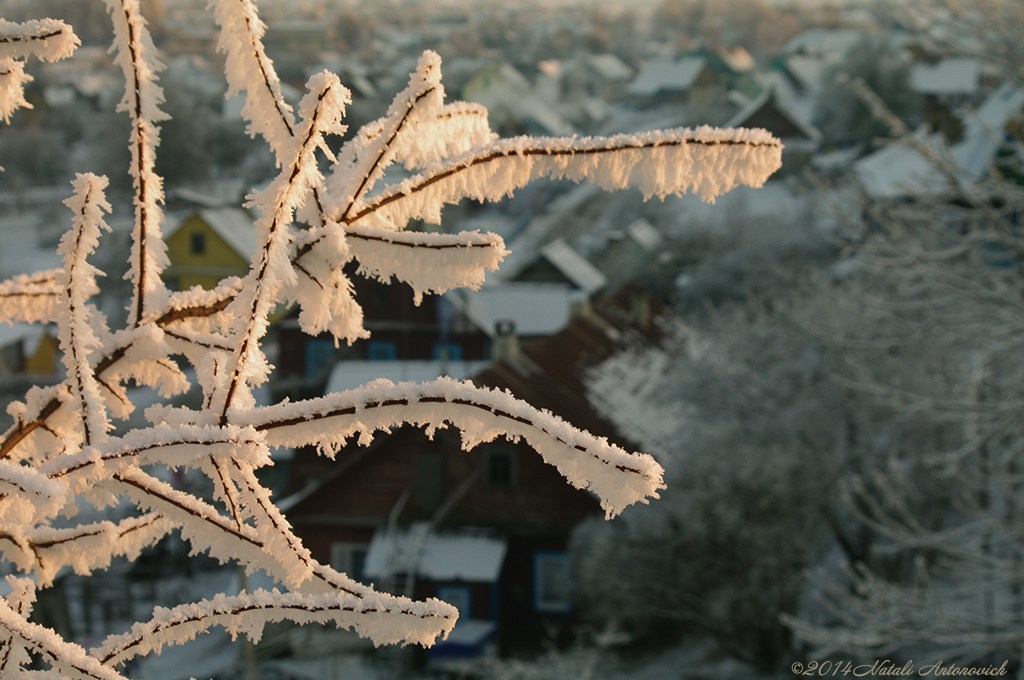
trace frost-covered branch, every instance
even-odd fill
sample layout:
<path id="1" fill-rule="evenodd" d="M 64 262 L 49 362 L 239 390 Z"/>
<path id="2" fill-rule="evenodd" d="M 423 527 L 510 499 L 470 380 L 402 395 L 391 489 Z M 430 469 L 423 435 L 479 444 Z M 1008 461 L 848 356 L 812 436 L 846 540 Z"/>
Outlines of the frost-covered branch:
<path id="1" fill-rule="evenodd" d="M 288 165 L 275 181 L 252 200 L 265 216 L 255 224 L 261 244 L 254 255 L 252 272 L 244 281 L 242 290 L 233 303 L 239 310 L 235 333 L 240 339 L 232 364 L 222 404 L 218 403 L 221 425 L 225 424 L 237 390 L 242 382 L 262 383 L 266 379 L 267 367 L 256 344 L 267 328 L 267 319 L 283 287 L 294 286 L 296 277 L 288 257 L 288 248 L 291 238 L 288 228 L 295 210 L 302 202 L 307 192 L 322 180 L 315 166 L 315 150 L 322 149 L 329 153 L 323 138 L 324 133 L 338 132 L 345 105 L 349 100 L 349 94 L 336 77 L 325 72 L 312 77 L 308 84 L 309 92 L 300 104 L 300 113 L 304 126 Z"/>
<path id="2" fill-rule="evenodd" d="M 107 521 L 60 529 L 41 526 L 22 532 L 0 533 L 0 552 L 23 572 L 34 572 L 40 587 L 47 587 L 60 569 L 70 566 L 76 573 L 87 575 L 99 568 L 107 568 L 112 558 L 122 556 L 134 559 L 142 549 L 157 542 L 175 527 L 159 514 L 150 514 L 129 518 L 117 524 Z"/>
<path id="3" fill-rule="evenodd" d="M 104 440 L 110 427 L 97 380 L 92 370 L 89 357 L 100 345 L 97 331 L 104 332 L 106 328 L 94 326 L 99 324 L 98 311 L 87 303 L 84 292 L 96 288 L 95 275 L 100 272 L 87 262 L 86 258 L 98 245 L 101 230 L 110 231 L 102 217 L 103 212 L 109 212 L 111 208 L 104 195 L 107 179 L 91 175 L 78 175 L 74 183 L 75 195 L 64 203 L 74 212 L 71 229 L 62 239 L 59 251 L 64 257 L 64 270 L 57 280 L 63 290 L 58 302 L 65 310 L 58 318 L 60 343 L 76 410 L 80 413 L 83 438 L 85 445 Z"/>
<path id="4" fill-rule="evenodd" d="M 50 62 L 69 57 L 81 42 L 69 26 L 63 22 L 51 19 L 44 19 L 18 23 L 0 20 L 0 116 L 8 123 L 11 115 L 19 108 L 32 108 L 24 96 L 24 86 L 33 79 L 24 70 L 24 59 L 33 54 L 42 61 Z"/>
<path id="5" fill-rule="evenodd" d="M 60 270 L 55 269 L 29 274 L 20 274 L 0 283 L 0 322 L 5 321 L 11 323 L 18 321 L 29 322 L 51 321 L 55 319 L 58 298 L 61 293 L 61 287 L 57 279 Z M 87 290 L 86 295 L 94 295 L 98 290 Z"/>
<path id="6" fill-rule="evenodd" d="M 559 418 L 536 409 L 504 392 L 477 387 L 469 383 L 440 378 L 424 384 L 378 382 L 374 387 L 330 395 L 319 399 L 254 409 L 247 413 L 244 423 L 266 434 L 268 443 L 274 446 L 316 445 L 327 451 L 335 451 L 354 435 L 367 442 L 375 431 L 407 423 L 424 427 L 430 433 L 451 423 L 462 432 L 463 448 L 467 450 L 502 435 L 514 439 L 523 438 L 550 464 L 555 466 L 576 488 L 588 488 L 597 494 L 608 517 L 613 517 L 635 502 L 658 497 L 658 491 L 664 487 L 662 467 L 647 454 L 631 454 L 603 439 L 578 430 Z"/>
<path id="7" fill-rule="evenodd" d="M 135 292 L 129 312 L 133 325 L 139 326 L 147 315 L 148 295 L 159 299 L 167 295 L 159 274 L 168 264 L 160 227 L 163 217 L 160 205 L 163 200 L 162 179 L 154 172 L 156 148 L 159 143 L 159 127 L 155 124 L 168 117 L 159 108 L 164 99 L 162 89 L 157 83 L 157 73 L 164 67 L 156 58 L 152 40 L 140 11 L 138 0 L 106 0 L 113 21 L 117 64 L 122 68 L 127 82 L 126 92 L 118 107 L 118 111 L 127 111 L 131 119 L 132 130 L 130 139 L 131 163 L 129 171 L 134 183 L 136 220 L 133 236 L 130 275 Z"/>
<path id="8" fill-rule="evenodd" d="M 386 224 L 400 226 L 415 218 L 439 224 L 441 206 L 470 197 L 481 201 L 501 199 L 535 178 L 545 177 L 592 181 L 606 189 L 640 188 L 646 198 L 693 191 L 707 201 L 740 185 L 761 186 L 781 164 L 781 143 L 763 130 L 702 128 L 614 136 L 610 138 L 553 139 L 526 137 L 500 140 L 439 163 L 422 173 L 392 186 L 366 202 L 358 202 L 345 221 L 351 223 L 372 217 Z"/>
<path id="9" fill-rule="evenodd" d="M 455 623 L 450 606 L 437 600 L 419 603 L 409 603 L 401 608 L 389 607 L 387 603 L 369 598 L 356 598 L 343 592 L 319 596 L 259 590 L 236 596 L 219 595 L 212 600 L 165 609 L 158 608 L 150 622 L 136 624 L 128 633 L 112 637 L 92 653 L 104 663 L 112 666 L 139 655 L 160 651 L 166 644 L 180 644 L 215 626 L 223 626 L 234 638 L 241 633 L 258 643 L 266 623 L 289 620 L 302 624 L 313 623 L 333 623 L 341 628 L 351 628 L 377 645 L 418 643 L 427 647 L 438 637 L 446 637 Z M 401 617 L 404 621 L 401 627 L 391 624 L 391 619 Z"/>

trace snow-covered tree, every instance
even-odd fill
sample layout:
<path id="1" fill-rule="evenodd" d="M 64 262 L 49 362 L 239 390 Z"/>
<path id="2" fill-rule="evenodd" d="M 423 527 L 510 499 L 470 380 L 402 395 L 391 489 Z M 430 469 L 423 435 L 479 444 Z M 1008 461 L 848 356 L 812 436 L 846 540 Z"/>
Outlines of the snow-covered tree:
<path id="1" fill-rule="evenodd" d="M 913 134 L 861 80 L 852 82 L 852 89 L 905 146 L 917 154 L 934 187 L 892 200 L 868 200 L 859 206 L 864 221 L 853 226 L 855 263 L 860 271 L 848 283 L 858 294 L 820 314 L 818 322 L 850 350 L 848 381 L 891 411 L 890 421 L 861 436 L 874 437 L 887 450 L 883 465 L 850 481 L 850 509 L 872 533 L 843 582 L 823 580 L 823 593 L 832 621 L 786 620 L 818 655 L 859 653 L 873 658 L 905 652 L 919 665 L 929 656 L 952 661 L 1019 659 L 1024 637 L 1024 603 L 1021 464 L 1021 403 L 1024 366 L 1020 360 L 1024 326 L 1021 304 L 1021 257 L 1024 252 L 1019 226 L 1024 193 L 1009 177 L 1020 175 L 1020 141 L 984 115 L 965 116 L 965 140 L 951 150 L 941 139 L 927 140 Z M 973 139 L 996 160 L 980 174 L 965 170 L 964 152 Z M 1008 84 L 992 100 L 1005 100 L 1018 126 L 1023 95 Z M 1009 79 L 1020 79 L 1020 61 Z"/>
<path id="2" fill-rule="evenodd" d="M 272 310 L 280 304 L 298 305 L 301 328 L 349 342 L 367 335 L 343 265 L 356 259 L 361 275 L 411 284 L 417 298 L 461 286 L 477 287 L 507 252 L 496 234 L 412 232 L 404 229 L 413 218 L 437 224 L 443 206 L 463 199 L 496 200 L 539 176 L 588 180 L 611 190 L 637 186 L 647 197 L 694 191 L 707 200 L 740 184 L 759 186 L 780 164 L 781 144 L 762 130 L 683 129 L 589 139 L 494 138 L 482 107 L 444 101 L 439 57 L 427 51 L 385 115 L 357 131 L 335 157 L 324 139 L 339 132 L 349 92 L 327 71 L 312 76 L 296 112 L 282 99 L 280 83 L 261 43 L 263 28 L 252 0 L 212 1 L 230 94 L 244 92 L 250 133 L 266 140 L 281 172 L 267 188 L 249 194 L 259 243 L 247 277 L 226 279 L 214 290 L 168 291 L 159 275 L 167 263 L 161 232 L 162 182 L 154 172 L 163 94 L 157 79 L 161 66 L 136 0 L 108 0 L 117 61 L 128 83 L 120 107 L 129 117 L 135 224 L 128 276 L 132 290 L 125 327 L 115 331 L 91 301 L 99 272 L 88 261 L 106 230 L 106 177 L 78 175 L 67 200 L 72 225 L 60 244 L 63 268 L 18 276 L 0 284 L 0 319 L 57 323 L 67 377 L 58 385 L 34 388 L 7 409 L 16 422 L 0 439 L 0 551 L 26 578 L 9 578 L 12 593 L 0 602 L 0 675 L 18 675 L 32 652 L 65 677 L 120 679 L 119 663 L 187 640 L 215 625 L 256 639 L 269 621 L 328 622 L 353 629 L 376 643 L 432 643 L 452 630 L 458 611 L 437 599 L 420 603 L 376 591 L 312 559 L 254 474 L 270 462 L 270 448 L 315 445 L 328 457 L 352 436 L 369 443 L 375 433 L 407 422 L 426 428 L 458 427 L 465 449 L 500 436 L 526 440 L 573 485 L 597 494 L 608 518 L 663 489 L 662 469 L 650 455 L 628 452 L 503 393 L 444 378 L 421 384 L 376 381 L 358 389 L 306 401 L 257 406 L 252 392 L 272 371 L 261 346 Z M 37 586 L 45 588 L 64 567 L 87 575 L 118 556 L 137 557 L 141 549 L 177 529 L 196 551 L 272 575 L 281 590 L 244 593 L 155 611 L 152 618 L 88 651 L 29 620 Z M 19 24 L 0 22 L 0 55 L 4 60 L 0 110 L 5 117 L 24 104 L 25 58 L 54 60 L 70 55 L 78 41 L 68 24 L 45 18 Z M 178 362 L 190 363 L 204 396 L 201 409 L 155 405 L 144 413 L 151 425 L 114 437 L 112 424 L 134 410 L 125 390 L 127 380 L 156 388 L 164 398 L 184 391 L 191 381 Z M 160 480 L 160 467 L 197 469 L 212 481 L 215 497 L 208 502 Z M 124 521 L 74 524 L 82 502 L 102 509 L 127 499 L 139 512 Z M 417 173 L 390 182 L 385 170 L 396 161 Z M 325 173 L 318 167 L 318 150 L 333 162 Z"/>

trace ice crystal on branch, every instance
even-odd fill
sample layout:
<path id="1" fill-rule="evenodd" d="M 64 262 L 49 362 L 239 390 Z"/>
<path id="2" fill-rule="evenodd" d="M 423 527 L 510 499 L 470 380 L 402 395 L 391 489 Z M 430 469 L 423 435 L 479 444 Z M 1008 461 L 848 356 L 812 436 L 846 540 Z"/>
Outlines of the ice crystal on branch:
<path id="1" fill-rule="evenodd" d="M 114 332 L 90 301 L 99 272 L 87 261 L 104 231 L 106 178 L 81 174 L 72 185 L 71 227 L 61 244 L 65 268 L 0 281 L 0 321 L 57 321 L 67 376 L 58 386 L 34 388 L 7 409 L 17 422 L 0 438 L 0 552 L 44 588 L 62 567 L 87 575 L 117 556 L 137 557 L 141 550 L 175 529 L 198 551 L 272 574 L 285 591 L 245 593 L 154 612 L 152 619 L 87 651 L 28 620 L 36 585 L 26 579 L 12 581 L 13 593 L 0 604 L 0 675 L 20 673 L 32 649 L 64 676 L 117 679 L 119 662 L 183 642 L 216 625 L 256 639 L 269 621 L 332 622 L 381 643 L 431 643 L 450 632 L 459 613 L 441 601 L 415 602 L 374 590 L 314 560 L 260 484 L 254 470 L 270 464 L 270 447 L 314 445 L 329 456 L 353 436 L 366 443 L 378 432 L 403 424 L 461 430 L 465 449 L 501 436 L 527 441 L 573 485 L 597 494 L 609 519 L 631 504 L 659 496 L 663 469 L 651 456 L 622 450 L 510 395 L 445 378 L 423 384 L 375 382 L 362 388 L 306 401 L 256 408 L 251 389 L 266 381 L 271 370 L 261 345 L 271 310 L 281 304 L 298 304 L 302 329 L 348 342 L 368 335 L 344 265 L 355 260 L 359 276 L 409 282 L 417 296 L 479 285 L 507 254 L 501 237 L 475 232 L 444 234 L 405 231 L 411 219 L 438 222 L 443 206 L 467 198 L 495 201 L 540 176 L 592 181 L 608 189 L 637 187 L 648 197 L 695 191 L 707 200 L 740 184 L 759 186 L 780 164 L 781 144 L 762 130 L 685 129 L 586 139 L 495 138 L 482 106 L 444 102 L 440 57 L 428 51 L 385 115 L 359 129 L 335 158 L 328 150 L 324 135 L 339 134 L 349 93 L 334 74 L 314 74 L 297 112 L 284 102 L 279 81 L 261 43 L 263 26 L 251 0 L 213 1 L 230 93 L 245 92 L 249 131 L 269 144 L 281 172 L 267 188 L 249 195 L 259 243 L 247 277 L 226 279 L 214 290 L 167 291 L 159 277 L 167 261 L 161 233 L 163 185 L 154 171 L 163 96 L 157 77 L 161 67 L 136 0 L 108 0 L 117 62 L 128 84 L 119 108 L 129 115 L 135 218 L 129 278 L 133 289 L 125 329 Z M 78 41 L 60 21 L 1 23 L 0 116 L 24 104 L 17 69 L 27 55 L 53 60 L 68 55 Z M 129 378 L 168 397 L 189 387 L 174 357 L 190 361 L 205 398 L 199 410 L 159 405 L 146 410 L 151 426 L 111 437 L 112 424 L 134 410 L 124 391 Z M 48 525 L 58 514 L 73 515 L 83 500 L 102 508 L 125 498 L 139 509 L 135 518 L 55 529 Z M 195 468 L 211 478 L 215 496 L 209 501 L 168 485 L 153 475 L 154 466 Z M 388 185 L 385 170 L 397 161 L 416 174 Z M 315 150 L 326 151 L 332 167 L 320 169 Z"/>

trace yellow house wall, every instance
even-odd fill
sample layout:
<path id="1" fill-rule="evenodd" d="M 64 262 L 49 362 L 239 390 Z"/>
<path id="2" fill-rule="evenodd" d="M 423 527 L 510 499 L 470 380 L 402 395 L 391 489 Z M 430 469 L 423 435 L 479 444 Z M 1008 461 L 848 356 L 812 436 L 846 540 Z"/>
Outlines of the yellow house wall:
<path id="1" fill-rule="evenodd" d="M 243 276 L 248 272 L 249 264 L 209 227 L 197 214 L 186 221 L 176 232 L 166 239 L 168 256 L 171 263 L 164 275 L 167 280 L 176 280 L 179 289 L 184 290 L 196 285 L 208 290 L 214 288 L 220 280 L 227 276 Z M 191 235 L 197 232 L 203 233 L 205 238 L 205 251 L 201 253 L 191 253 Z"/>
<path id="2" fill-rule="evenodd" d="M 53 375 L 57 371 L 60 353 L 58 339 L 46 333 L 40 340 L 34 353 L 25 357 L 25 372 L 30 374 L 43 375 Z"/>

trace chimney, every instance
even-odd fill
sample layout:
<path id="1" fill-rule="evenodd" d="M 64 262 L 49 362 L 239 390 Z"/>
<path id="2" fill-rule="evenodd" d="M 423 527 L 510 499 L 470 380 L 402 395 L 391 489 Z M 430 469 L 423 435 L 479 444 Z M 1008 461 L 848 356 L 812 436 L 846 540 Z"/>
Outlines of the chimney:
<path id="1" fill-rule="evenodd" d="M 631 313 L 633 325 L 639 329 L 645 331 L 650 330 L 652 319 L 651 299 L 648 292 L 642 289 L 637 289 L 632 292 L 631 299 Z"/>
<path id="2" fill-rule="evenodd" d="M 492 340 L 491 355 L 493 363 L 512 363 L 520 357 L 519 341 L 515 328 L 515 322 L 511 320 L 500 320 L 495 323 L 495 333 Z"/>

